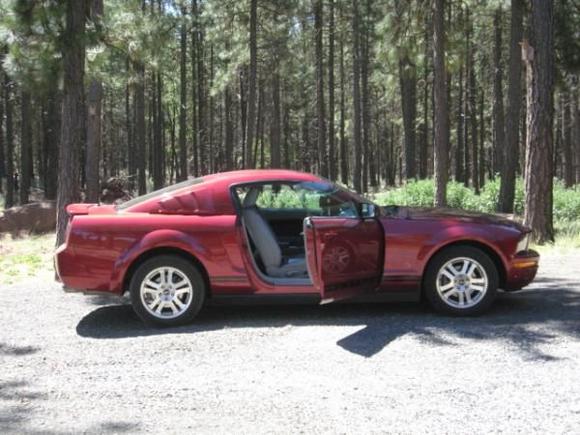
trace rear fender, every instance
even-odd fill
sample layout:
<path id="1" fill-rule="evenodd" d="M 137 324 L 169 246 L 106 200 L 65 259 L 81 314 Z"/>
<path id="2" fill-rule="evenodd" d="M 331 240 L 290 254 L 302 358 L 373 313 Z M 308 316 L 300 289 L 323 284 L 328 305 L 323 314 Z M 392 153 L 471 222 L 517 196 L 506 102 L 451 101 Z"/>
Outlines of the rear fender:
<path id="1" fill-rule="evenodd" d="M 111 292 L 122 292 L 122 284 L 129 268 L 134 261 L 143 254 L 153 249 L 160 248 L 172 248 L 184 251 L 195 257 L 204 267 L 207 261 L 207 250 L 204 248 L 196 237 L 177 230 L 162 229 L 151 232 L 147 234 L 139 241 L 130 247 L 118 258 L 113 267 L 111 278 Z"/>

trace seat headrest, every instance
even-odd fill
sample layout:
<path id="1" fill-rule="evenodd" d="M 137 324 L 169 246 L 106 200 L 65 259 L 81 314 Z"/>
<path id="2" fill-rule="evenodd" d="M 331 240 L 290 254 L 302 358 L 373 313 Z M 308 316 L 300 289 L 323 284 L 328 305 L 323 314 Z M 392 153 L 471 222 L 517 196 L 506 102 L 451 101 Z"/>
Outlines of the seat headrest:
<path id="1" fill-rule="evenodd" d="M 243 201 L 243 204 L 242 204 L 244 208 L 253 207 L 255 206 L 259 195 L 260 191 L 258 188 L 252 187 L 246 194 Z"/>

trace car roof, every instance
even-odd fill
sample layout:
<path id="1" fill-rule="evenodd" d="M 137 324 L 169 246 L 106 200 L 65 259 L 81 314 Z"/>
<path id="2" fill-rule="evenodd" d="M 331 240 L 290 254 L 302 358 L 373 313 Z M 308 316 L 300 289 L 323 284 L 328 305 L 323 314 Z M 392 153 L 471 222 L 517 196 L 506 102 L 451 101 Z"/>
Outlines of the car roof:
<path id="1" fill-rule="evenodd" d="M 199 178 L 200 182 L 178 188 L 169 192 L 150 193 L 144 200 L 128 207 L 125 211 L 134 212 L 148 212 L 153 208 L 157 208 L 161 197 L 177 197 L 190 192 L 196 192 L 198 200 L 217 214 L 228 214 L 234 212 L 234 207 L 230 193 L 230 187 L 234 185 L 252 183 L 258 183 L 271 181 L 304 182 L 320 182 L 321 178 L 312 174 L 297 171 L 277 169 L 263 169 L 259 170 L 241 170 L 205 175 Z"/>
<path id="2" fill-rule="evenodd" d="M 203 176 L 204 182 L 223 182 L 229 184 L 249 182 L 274 181 L 274 180 L 285 181 L 321 181 L 320 177 L 309 173 L 282 169 L 249 169 L 247 170 L 239 170 L 219 173 Z"/>

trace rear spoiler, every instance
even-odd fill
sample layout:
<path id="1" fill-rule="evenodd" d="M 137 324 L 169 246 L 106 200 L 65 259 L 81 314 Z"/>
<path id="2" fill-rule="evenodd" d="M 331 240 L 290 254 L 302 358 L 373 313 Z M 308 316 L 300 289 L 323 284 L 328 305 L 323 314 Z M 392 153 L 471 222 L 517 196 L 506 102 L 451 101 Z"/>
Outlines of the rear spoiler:
<path id="1" fill-rule="evenodd" d="M 75 204 L 70 204 L 66 206 L 66 210 L 67 214 L 71 217 L 81 215 L 85 215 L 89 214 L 89 209 L 92 207 L 98 206 L 98 204 L 92 203 L 73 203 Z"/>
<path id="2" fill-rule="evenodd" d="M 71 217 L 75 216 L 93 214 L 112 214 L 116 212 L 116 207 L 113 205 L 100 205 L 96 203 L 76 203 L 66 206 L 66 210 L 67 214 Z"/>

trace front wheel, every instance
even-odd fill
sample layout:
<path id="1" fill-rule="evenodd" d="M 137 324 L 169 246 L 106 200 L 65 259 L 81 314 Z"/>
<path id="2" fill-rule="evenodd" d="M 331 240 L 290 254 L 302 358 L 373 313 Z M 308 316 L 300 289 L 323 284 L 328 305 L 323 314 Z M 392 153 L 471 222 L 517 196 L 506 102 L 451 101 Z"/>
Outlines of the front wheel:
<path id="1" fill-rule="evenodd" d="M 172 255 L 160 255 L 147 260 L 140 265 L 131 279 L 130 290 L 132 306 L 137 315 L 146 323 L 161 326 L 176 326 L 190 323 L 199 312 L 204 302 L 206 289 L 205 281 L 195 265 L 181 257 Z"/>
<path id="2" fill-rule="evenodd" d="M 468 316 L 473 315 L 479 315 L 489 308 L 496 296 L 499 283 L 498 271 L 494 263 L 487 254 L 479 249 L 468 246 L 457 246 L 445 249 L 431 260 L 428 266 L 424 280 L 424 290 L 426 298 L 437 311 L 447 314 Z"/>

